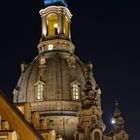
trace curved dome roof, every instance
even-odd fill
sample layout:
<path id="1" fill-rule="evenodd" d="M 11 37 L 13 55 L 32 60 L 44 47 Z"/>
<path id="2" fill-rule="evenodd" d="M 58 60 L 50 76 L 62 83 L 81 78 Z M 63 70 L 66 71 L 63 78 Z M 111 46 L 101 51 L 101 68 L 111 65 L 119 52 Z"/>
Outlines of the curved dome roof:
<path id="1" fill-rule="evenodd" d="M 44 83 L 44 93 L 43 100 L 48 101 L 58 100 L 71 101 L 72 99 L 72 83 L 76 82 L 79 84 L 80 88 L 80 93 L 83 89 L 85 84 L 85 76 L 86 66 L 74 55 L 69 52 L 63 51 L 56 51 L 52 51 L 46 52 L 43 54 L 38 55 L 28 66 L 22 64 L 22 72 L 19 80 L 16 87 L 13 92 L 14 96 L 14 101 L 15 103 L 28 102 L 33 102 L 38 101 L 36 98 L 36 94 L 35 87 L 36 83 L 40 82 Z M 95 80 L 91 76 L 94 88 L 96 85 Z"/>

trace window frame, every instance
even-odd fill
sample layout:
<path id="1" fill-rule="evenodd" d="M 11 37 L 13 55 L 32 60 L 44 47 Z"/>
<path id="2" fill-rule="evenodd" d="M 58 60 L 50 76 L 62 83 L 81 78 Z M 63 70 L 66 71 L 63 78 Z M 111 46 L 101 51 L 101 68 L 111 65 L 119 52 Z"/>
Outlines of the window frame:
<path id="1" fill-rule="evenodd" d="M 80 86 L 80 82 L 78 82 L 77 80 L 71 83 L 71 92 L 72 100 L 75 101 L 79 101 L 80 99 L 80 93 L 81 89 Z"/>
<path id="2" fill-rule="evenodd" d="M 35 99 L 36 101 L 40 101 L 44 99 L 44 95 L 45 83 L 41 81 L 37 81 L 39 82 L 36 82 L 34 86 L 35 86 Z"/>

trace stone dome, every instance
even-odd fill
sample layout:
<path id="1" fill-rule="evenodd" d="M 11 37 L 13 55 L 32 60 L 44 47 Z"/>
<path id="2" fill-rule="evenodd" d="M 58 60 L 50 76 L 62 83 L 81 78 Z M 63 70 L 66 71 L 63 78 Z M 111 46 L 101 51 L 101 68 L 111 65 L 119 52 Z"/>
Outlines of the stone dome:
<path id="1" fill-rule="evenodd" d="M 21 103 L 28 102 L 33 103 L 31 102 L 48 101 L 54 101 L 56 100 L 61 101 L 59 100 L 66 101 L 71 101 L 73 100 L 72 93 L 72 84 L 77 83 L 79 86 L 79 93 L 81 93 L 84 87 L 85 83 L 85 76 L 86 66 L 80 61 L 78 57 L 71 53 L 67 51 L 61 51 L 54 50 L 52 51 L 48 51 L 40 54 L 29 64 L 22 64 L 21 66 L 21 70 L 22 72 L 19 80 L 16 87 L 13 92 L 14 96 L 14 103 Z M 44 85 L 43 98 L 39 99 L 37 98 L 36 91 L 36 86 L 38 83 L 42 83 Z M 95 80 L 93 79 L 92 79 L 94 88 L 96 85 Z M 80 101 L 80 94 L 79 97 L 76 101 Z"/>
<path id="2" fill-rule="evenodd" d="M 39 46 L 40 54 L 29 64 L 21 64 L 21 75 L 16 87 L 13 92 L 14 96 L 13 102 L 18 106 L 22 106 L 22 104 L 26 103 L 30 104 L 32 114 L 35 112 L 39 112 L 41 119 L 47 119 L 48 129 L 52 129 L 54 130 L 68 140 L 73 140 L 74 132 L 76 131 L 78 122 L 77 112 L 80 110 L 81 104 L 81 94 L 84 88 L 86 81 L 86 71 L 90 64 L 86 65 L 80 61 L 78 57 L 68 50 L 57 46 L 56 48 L 45 50 L 47 51 L 42 52 Z M 96 83 L 91 72 L 91 79 L 94 90 L 96 87 Z M 45 47 L 47 48 L 47 44 Z"/>
<path id="3" fill-rule="evenodd" d="M 92 64 L 86 65 L 80 61 L 78 57 L 74 53 L 75 47 L 71 40 L 71 36 L 70 25 L 72 16 L 68 8 L 61 6 L 52 5 L 40 10 L 40 14 L 42 19 L 42 34 L 38 48 L 39 55 L 29 64 L 21 64 L 21 75 L 17 84 L 13 92 L 14 95 L 13 102 L 22 112 L 24 109 L 23 105 L 28 104 L 32 115 L 36 112 L 38 112 L 41 120 L 46 120 L 48 128 L 54 130 L 59 134 L 66 140 L 74 140 L 74 133 L 77 129 L 78 122 L 78 118 L 77 114 L 81 107 L 81 94 L 85 86 L 87 75 L 87 71 L 90 67 L 90 77 L 92 86 L 94 91 L 96 88 L 96 83 L 93 77 L 92 72 Z M 26 116 L 28 117 L 28 112 Z"/>

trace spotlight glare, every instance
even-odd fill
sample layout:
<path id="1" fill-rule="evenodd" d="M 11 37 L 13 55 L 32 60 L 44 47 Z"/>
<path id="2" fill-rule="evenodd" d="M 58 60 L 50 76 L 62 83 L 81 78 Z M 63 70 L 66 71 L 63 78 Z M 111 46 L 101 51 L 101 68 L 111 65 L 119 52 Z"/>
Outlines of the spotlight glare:
<path id="1" fill-rule="evenodd" d="M 112 117 L 111 123 L 114 124 L 116 123 L 116 120 L 113 118 Z"/>

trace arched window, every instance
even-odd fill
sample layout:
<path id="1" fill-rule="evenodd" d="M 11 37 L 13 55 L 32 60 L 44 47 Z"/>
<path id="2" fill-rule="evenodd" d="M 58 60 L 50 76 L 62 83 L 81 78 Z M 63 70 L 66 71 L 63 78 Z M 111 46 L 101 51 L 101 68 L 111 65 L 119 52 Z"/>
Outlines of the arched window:
<path id="1" fill-rule="evenodd" d="M 94 140 L 100 140 L 100 136 L 99 132 L 96 131 L 94 134 Z"/>
<path id="2" fill-rule="evenodd" d="M 57 14 L 52 14 L 48 16 L 47 17 L 47 25 L 48 29 L 47 27 L 48 31 L 48 35 L 57 35 L 58 33 L 58 18 Z"/>
<path id="3" fill-rule="evenodd" d="M 71 84 L 72 88 L 72 99 L 75 100 L 79 100 L 80 96 L 80 86 L 79 82 L 76 81 Z"/>
<path id="4" fill-rule="evenodd" d="M 39 100 L 43 100 L 44 94 L 44 86 L 45 84 L 43 82 L 39 81 L 35 84 L 35 89 L 36 99 Z"/>

